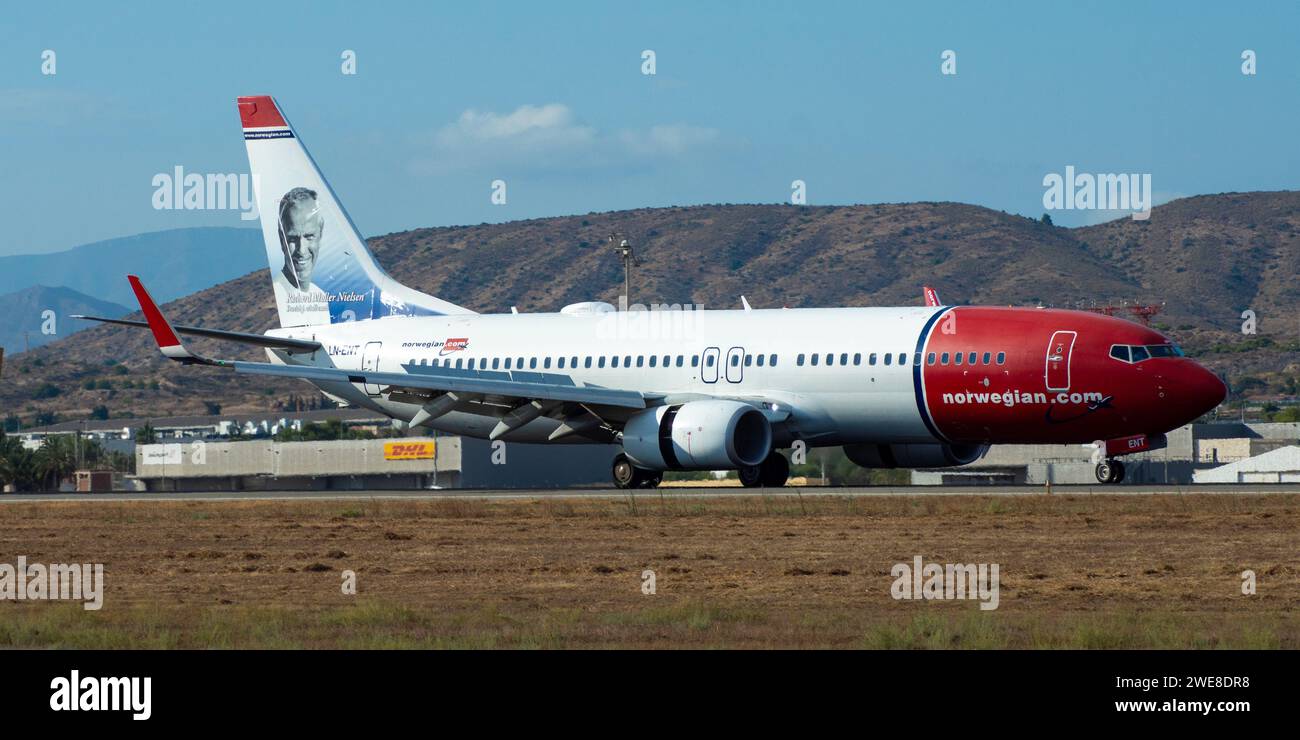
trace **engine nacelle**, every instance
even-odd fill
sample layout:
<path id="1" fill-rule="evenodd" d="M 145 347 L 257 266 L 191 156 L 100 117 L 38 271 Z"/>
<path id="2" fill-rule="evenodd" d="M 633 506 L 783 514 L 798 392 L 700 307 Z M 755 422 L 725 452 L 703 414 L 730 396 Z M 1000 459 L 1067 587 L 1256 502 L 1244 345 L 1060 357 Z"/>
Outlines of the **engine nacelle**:
<path id="1" fill-rule="evenodd" d="M 624 426 L 622 443 L 625 452 L 637 466 L 654 470 L 699 470 L 736 469 L 760 464 L 772 450 L 772 428 L 763 413 L 753 406 L 741 402 L 724 400 L 705 400 L 648 409 L 635 413 Z"/>
<path id="2" fill-rule="evenodd" d="M 865 444 L 847 445 L 843 448 L 848 458 L 857 465 L 867 468 L 928 468 L 951 467 L 969 464 L 981 458 L 988 449 L 988 445 L 931 443 L 927 444 Z"/>

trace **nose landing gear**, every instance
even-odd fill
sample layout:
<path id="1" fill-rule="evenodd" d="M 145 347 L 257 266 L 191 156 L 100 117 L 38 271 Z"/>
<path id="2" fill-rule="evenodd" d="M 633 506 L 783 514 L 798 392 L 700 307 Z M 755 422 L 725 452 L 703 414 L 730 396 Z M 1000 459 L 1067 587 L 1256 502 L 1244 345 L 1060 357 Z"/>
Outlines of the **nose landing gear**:
<path id="1" fill-rule="evenodd" d="M 1096 465 L 1095 471 L 1095 475 L 1098 481 L 1103 484 L 1117 484 L 1123 481 L 1125 473 L 1125 465 L 1120 461 L 1112 459 L 1108 459 Z"/>

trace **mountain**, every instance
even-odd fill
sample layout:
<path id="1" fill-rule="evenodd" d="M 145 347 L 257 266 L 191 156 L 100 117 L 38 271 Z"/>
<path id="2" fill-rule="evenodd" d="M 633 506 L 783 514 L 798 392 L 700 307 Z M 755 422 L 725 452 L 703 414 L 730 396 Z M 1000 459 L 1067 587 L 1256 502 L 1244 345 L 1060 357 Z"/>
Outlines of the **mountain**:
<path id="1" fill-rule="evenodd" d="M 67 287 L 98 299 L 134 306 L 135 301 L 125 277 L 128 272 L 140 275 L 159 301 L 169 301 L 221 283 L 265 266 L 266 258 L 260 229 L 206 227 L 161 231 L 91 243 L 61 252 L 0 257 L 0 294 L 17 291 L 36 285 L 57 285 Z"/>
<path id="2" fill-rule="evenodd" d="M 8 356 L 24 351 L 25 346 L 36 347 L 90 327 L 87 322 L 67 318 L 75 313 L 116 318 L 131 312 L 129 308 L 115 303 L 100 300 L 68 288 L 35 286 L 20 291 L 0 296 L 0 315 L 6 318 L 0 325 L 0 347 L 4 347 Z"/>
<path id="3" fill-rule="evenodd" d="M 632 239 L 642 264 L 633 270 L 633 301 L 737 307 L 743 293 L 754 307 L 921 304 L 921 285 L 934 285 L 947 303 L 1076 307 L 1124 302 L 1163 305 L 1153 323 L 1239 387 L 1260 394 L 1295 393 L 1295 377 L 1300 368 L 1300 322 L 1293 313 L 1300 262 L 1300 192 L 1199 195 L 1155 208 L 1148 221 L 1123 220 L 1071 230 L 972 205 L 933 202 L 821 207 L 778 205 L 712 205 L 634 210 L 483 225 L 422 229 L 385 235 L 369 241 L 381 265 L 405 283 L 478 311 L 553 311 L 570 302 L 595 299 L 614 302 L 622 289 L 622 265 L 605 240 L 616 231 Z M 75 417 L 102 403 L 115 414 L 202 414 L 206 400 L 220 403 L 229 411 L 263 411 L 311 389 L 297 381 L 250 380 L 219 369 L 183 367 L 160 358 L 146 331 L 104 326 L 41 348 L 11 363 L 0 386 L 0 411 L 29 418 L 41 411 Z M 174 322 L 260 332 L 275 324 L 274 300 L 265 266 L 257 271 L 166 305 Z M 195 348 L 225 357 L 263 359 L 261 351 L 234 345 L 195 341 Z M 1242 336 L 1240 313 L 1249 308 L 1258 315 L 1259 336 Z M 51 386 L 59 395 L 35 400 L 36 389 Z"/>

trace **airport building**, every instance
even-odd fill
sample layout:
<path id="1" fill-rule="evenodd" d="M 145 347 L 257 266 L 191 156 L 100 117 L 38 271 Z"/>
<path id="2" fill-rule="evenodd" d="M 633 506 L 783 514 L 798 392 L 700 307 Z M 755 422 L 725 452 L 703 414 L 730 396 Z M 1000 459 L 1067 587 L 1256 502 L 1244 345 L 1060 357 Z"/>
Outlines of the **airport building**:
<path id="1" fill-rule="evenodd" d="M 454 488 L 549 488 L 607 485 L 615 449 L 605 445 L 534 445 L 448 436 L 331 441 L 279 442 L 270 439 L 228 442 L 188 441 L 136 446 L 136 480 L 144 491 L 335 490 L 441 489 Z"/>
<path id="2" fill-rule="evenodd" d="M 1122 457 L 1125 468 L 1125 483 L 1182 484 L 1210 482 L 1207 472 L 1220 466 L 1248 461 L 1288 446 L 1300 444 L 1300 423 L 1255 423 L 1229 422 L 1187 425 L 1168 433 L 1166 448 Z M 1003 485 L 1096 484 L 1092 445 L 994 445 L 982 459 L 971 465 L 955 468 L 912 471 L 913 485 Z"/>

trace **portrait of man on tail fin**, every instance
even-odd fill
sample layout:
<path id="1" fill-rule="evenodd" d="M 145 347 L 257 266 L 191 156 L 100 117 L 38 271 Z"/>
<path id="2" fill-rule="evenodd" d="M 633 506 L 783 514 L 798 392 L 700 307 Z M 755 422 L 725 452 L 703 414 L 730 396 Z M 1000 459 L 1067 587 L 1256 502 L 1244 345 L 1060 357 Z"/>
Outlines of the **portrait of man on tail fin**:
<path id="1" fill-rule="evenodd" d="M 284 256 L 283 273 L 290 285 L 302 292 L 311 292 L 313 287 L 311 280 L 319 253 L 324 221 L 319 210 L 316 191 L 303 187 L 295 187 L 283 196 L 279 205 L 279 237 Z"/>

